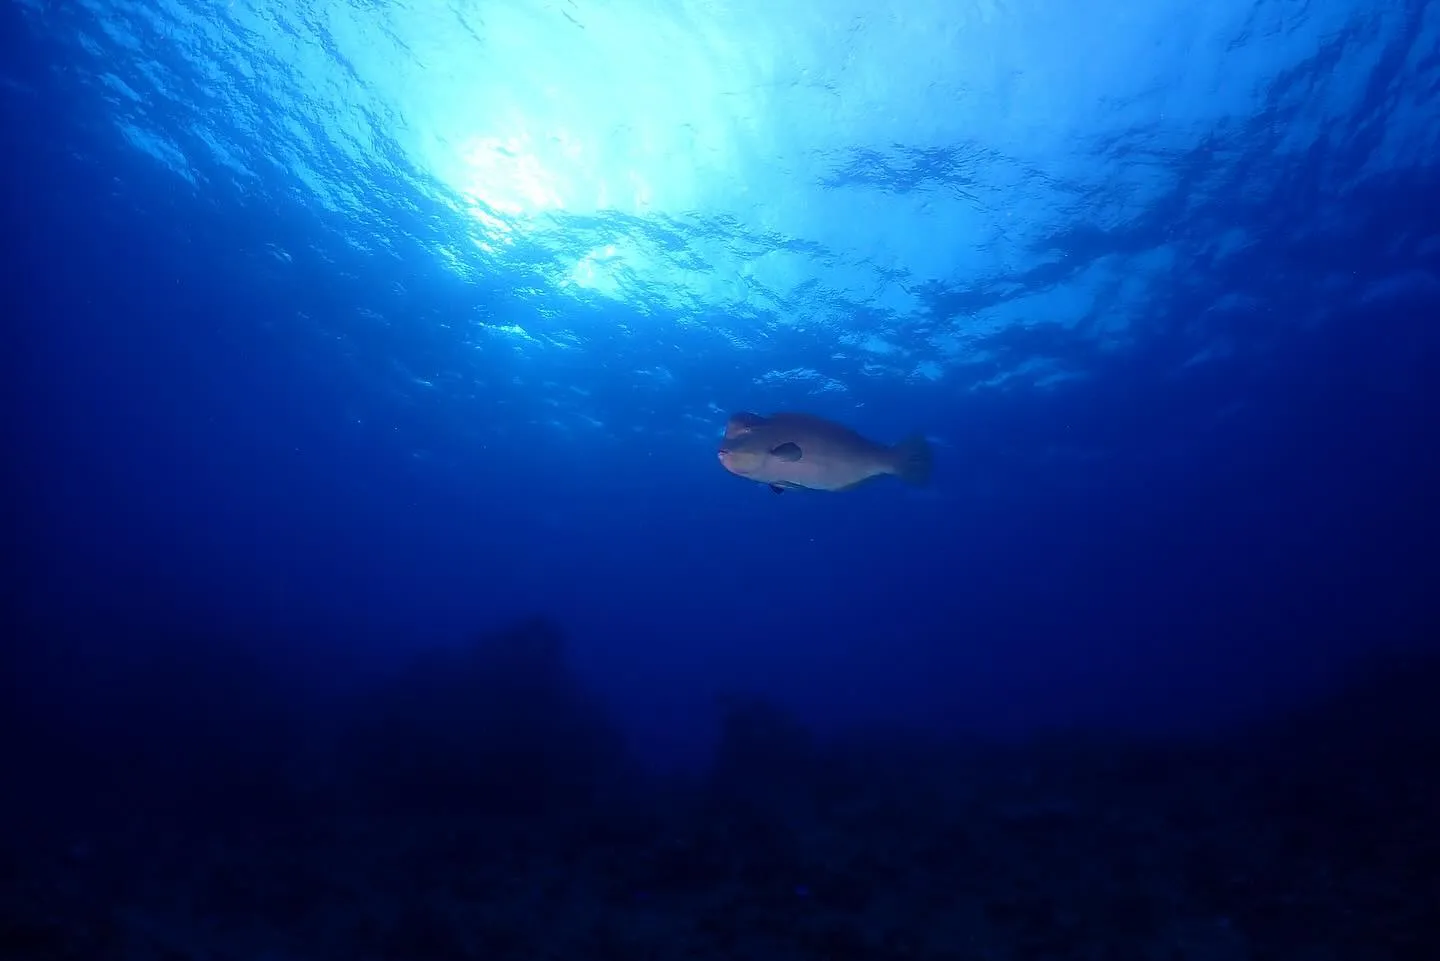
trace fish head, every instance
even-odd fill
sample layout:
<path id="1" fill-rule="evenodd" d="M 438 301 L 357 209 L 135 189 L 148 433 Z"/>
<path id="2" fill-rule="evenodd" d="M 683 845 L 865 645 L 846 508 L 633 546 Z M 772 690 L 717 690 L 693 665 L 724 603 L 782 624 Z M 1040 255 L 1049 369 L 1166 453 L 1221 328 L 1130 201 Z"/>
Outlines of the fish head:
<path id="1" fill-rule="evenodd" d="M 749 413 L 740 413 L 731 417 L 727 423 L 725 433 L 716 452 L 720 462 L 727 471 L 741 477 L 761 479 L 772 456 L 762 429 L 765 423 L 765 418 Z"/>
<path id="2" fill-rule="evenodd" d="M 751 412 L 739 412 L 730 416 L 725 426 L 725 436 L 726 440 L 753 434 L 756 430 L 764 427 L 768 422 L 767 418 Z"/>
<path id="3" fill-rule="evenodd" d="M 761 479 L 770 458 L 768 451 L 728 447 L 722 446 L 718 452 L 719 461 L 727 471 L 741 477 Z"/>

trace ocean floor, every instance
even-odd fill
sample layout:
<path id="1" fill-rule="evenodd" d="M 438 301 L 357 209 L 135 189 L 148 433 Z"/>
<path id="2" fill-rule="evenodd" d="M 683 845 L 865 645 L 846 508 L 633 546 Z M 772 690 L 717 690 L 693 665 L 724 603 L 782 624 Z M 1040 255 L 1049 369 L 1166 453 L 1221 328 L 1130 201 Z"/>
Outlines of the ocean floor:
<path id="1" fill-rule="evenodd" d="M 79 760 L 50 781 L 92 796 L 70 804 L 36 789 L 8 818 L 0 849 L 0 959 L 18 961 L 677 961 L 688 959 L 859 961 L 1385 961 L 1440 959 L 1440 755 L 1430 673 L 1377 673 L 1331 700 L 1268 726 L 1195 743 L 1146 745 L 1075 735 L 999 747 L 873 732 L 822 742 L 765 701 L 731 701 L 713 766 L 702 775 L 670 779 L 635 770 L 591 707 L 561 677 L 554 650 L 526 661 L 524 636 L 517 657 L 422 665 L 373 695 L 333 737 L 311 739 L 283 761 L 230 747 L 161 769 L 150 754 L 101 766 Z M 460 719 L 466 686 L 526 693 Z M 45 779 L 40 763 L 69 764 L 59 748 L 28 754 L 30 780 Z"/>

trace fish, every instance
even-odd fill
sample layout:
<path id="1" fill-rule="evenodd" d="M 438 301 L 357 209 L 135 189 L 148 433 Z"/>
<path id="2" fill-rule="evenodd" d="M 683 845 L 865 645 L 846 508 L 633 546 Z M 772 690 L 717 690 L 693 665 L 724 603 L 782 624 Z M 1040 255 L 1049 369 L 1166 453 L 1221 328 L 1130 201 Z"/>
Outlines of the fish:
<path id="1" fill-rule="evenodd" d="M 931 479 L 933 460 L 931 446 L 924 436 L 916 434 L 892 446 L 876 442 L 839 423 L 806 413 L 777 413 L 766 416 L 746 411 L 730 415 L 717 452 L 720 463 L 729 473 L 767 486 L 777 495 L 791 489 L 822 491 L 848 491 L 881 476 L 891 475 L 912 486 L 926 486 Z"/>

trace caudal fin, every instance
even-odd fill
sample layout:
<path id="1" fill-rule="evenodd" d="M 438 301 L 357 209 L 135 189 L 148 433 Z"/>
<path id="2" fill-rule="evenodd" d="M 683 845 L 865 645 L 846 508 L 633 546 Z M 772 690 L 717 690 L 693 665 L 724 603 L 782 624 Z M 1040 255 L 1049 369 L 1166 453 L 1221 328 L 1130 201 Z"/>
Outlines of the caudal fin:
<path id="1" fill-rule="evenodd" d="M 891 448 L 892 462 L 890 472 L 906 483 L 916 486 L 927 486 L 930 480 L 933 466 L 933 454 L 930 444 L 923 435 L 916 435 L 902 441 Z"/>

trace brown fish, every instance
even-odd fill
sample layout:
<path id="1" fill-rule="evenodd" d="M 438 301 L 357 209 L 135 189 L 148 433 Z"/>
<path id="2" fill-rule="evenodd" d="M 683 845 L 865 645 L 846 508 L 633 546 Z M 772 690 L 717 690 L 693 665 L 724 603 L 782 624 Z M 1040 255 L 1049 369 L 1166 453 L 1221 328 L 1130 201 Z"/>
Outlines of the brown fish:
<path id="1" fill-rule="evenodd" d="M 789 488 L 831 491 L 849 490 L 875 477 L 891 474 L 910 484 L 920 486 L 928 483 L 932 468 L 932 452 L 925 437 L 917 435 L 890 447 L 870 440 L 844 426 L 813 415 L 798 413 L 779 413 L 766 417 L 744 411 L 730 417 L 717 454 L 722 465 L 732 474 L 767 485 L 777 494 Z"/>

